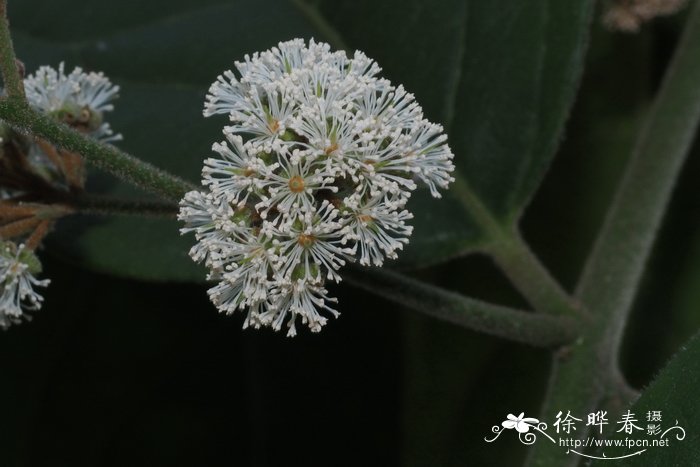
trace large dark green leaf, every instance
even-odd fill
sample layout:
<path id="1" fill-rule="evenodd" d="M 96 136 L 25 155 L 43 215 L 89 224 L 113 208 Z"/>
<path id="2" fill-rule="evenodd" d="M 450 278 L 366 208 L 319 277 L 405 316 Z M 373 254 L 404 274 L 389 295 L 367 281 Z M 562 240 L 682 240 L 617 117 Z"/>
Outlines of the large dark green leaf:
<path id="1" fill-rule="evenodd" d="M 460 172 L 504 224 L 516 219 L 536 188 L 552 158 L 575 93 L 581 67 L 590 2 L 552 0 L 529 3 L 450 0 L 431 2 L 390 0 L 385 2 L 356 1 L 304 3 L 289 0 L 188 2 L 181 0 L 138 2 L 25 0 L 11 3 L 10 13 L 18 52 L 30 71 L 42 63 L 66 62 L 104 71 L 123 87 L 112 125 L 126 135 L 122 148 L 193 181 L 197 179 L 201 160 L 208 155 L 224 119 L 203 120 L 199 109 L 208 84 L 235 59 L 293 37 L 313 37 L 364 50 L 384 67 L 386 76 L 414 92 L 429 118 L 445 123 Z M 56 240 L 71 258 L 96 269 L 134 277 L 185 280 L 201 279 L 202 274 L 184 255 L 192 239 L 179 239 L 175 222 L 116 219 L 102 219 L 99 228 L 88 228 L 84 221 L 65 222 Z M 416 214 L 414 239 L 402 259 L 404 265 L 414 266 L 437 262 L 462 254 L 484 239 L 451 193 L 440 201 L 430 199 L 425 192 L 418 192 L 410 207 Z M 130 194 L 118 183 L 106 183 L 103 177 L 97 189 Z"/>
<path id="2" fill-rule="evenodd" d="M 661 411 L 662 419 L 660 423 L 664 431 L 677 423 L 685 432 L 684 439 L 678 440 L 676 434 L 681 432 L 677 429 L 668 433 L 669 446 L 659 447 L 650 447 L 642 454 L 619 461 L 615 465 L 646 466 L 688 466 L 700 464 L 700 403 L 698 403 L 697 391 L 700 386 L 700 336 L 695 336 L 687 346 L 678 353 L 644 392 L 640 399 L 630 409 L 641 418 L 650 411 Z M 638 450 L 616 450 L 610 448 L 603 451 L 609 457 L 625 455 Z M 607 465 L 605 461 L 599 461 L 593 465 Z M 618 435 L 615 439 L 624 439 L 624 433 Z"/>
<path id="3" fill-rule="evenodd" d="M 368 0 L 345 2 L 324 0 L 321 9 L 349 45 L 364 50 L 379 62 L 390 79 L 402 83 L 415 94 L 429 118 L 443 123 L 448 131 L 458 170 L 496 216 L 504 222 L 515 221 L 535 191 L 552 159 L 579 82 L 592 2 L 551 0 L 535 2 L 449 0 L 436 2 L 393 0 L 379 2 Z M 482 241 L 482 235 L 450 192 L 438 203 L 425 192 L 419 192 L 410 206 L 416 214 L 414 235 L 401 260 L 404 265 L 415 266 L 439 262 L 469 250 Z"/>

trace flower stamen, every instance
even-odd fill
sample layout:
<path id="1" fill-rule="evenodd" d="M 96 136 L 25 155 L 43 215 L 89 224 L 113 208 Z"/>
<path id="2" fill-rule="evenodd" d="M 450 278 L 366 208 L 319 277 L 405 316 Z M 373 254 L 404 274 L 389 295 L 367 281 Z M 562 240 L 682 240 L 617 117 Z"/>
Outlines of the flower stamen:
<path id="1" fill-rule="evenodd" d="M 333 143 L 333 144 L 326 148 L 324 152 L 325 155 L 330 155 L 338 149 L 338 145 L 337 143 Z"/>
<path id="2" fill-rule="evenodd" d="M 314 236 L 312 235 L 302 234 L 298 236 L 297 241 L 299 245 L 305 248 L 309 248 L 316 240 Z"/>
<path id="3" fill-rule="evenodd" d="M 288 183 L 290 190 L 294 193 L 300 193 L 304 191 L 305 187 L 304 179 L 302 177 L 298 176 L 294 176 L 292 177 L 291 177 Z"/>

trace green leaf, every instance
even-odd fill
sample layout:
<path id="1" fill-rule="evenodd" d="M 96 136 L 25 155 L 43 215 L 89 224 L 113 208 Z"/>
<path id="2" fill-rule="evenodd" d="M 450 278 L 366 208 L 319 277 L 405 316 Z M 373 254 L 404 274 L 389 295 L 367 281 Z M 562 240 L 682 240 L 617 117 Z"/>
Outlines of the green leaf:
<path id="1" fill-rule="evenodd" d="M 677 429 L 667 433 L 668 447 L 650 447 L 642 454 L 616 462 L 616 465 L 643 466 L 687 466 L 700 464 L 700 403 L 698 402 L 697 391 L 700 386 L 700 335 L 696 335 L 669 363 L 643 393 L 639 400 L 632 406 L 631 411 L 636 414 L 638 420 L 646 420 L 646 414 L 650 411 L 661 411 L 662 419 L 660 423 L 663 431 L 677 424 L 685 430 L 685 438 L 679 441 L 676 436 Z M 640 449 L 628 450 L 608 448 L 603 450 L 607 457 L 629 454 Z M 593 465 L 607 465 L 607 461 L 593 462 Z M 618 435 L 613 439 L 621 439 L 625 437 L 624 433 Z M 651 438 L 637 434 L 636 438 L 642 439 Z"/>
<path id="2" fill-rule="evenodd" d="M 206 89 L 216 76 L 245 54 L 268 48 L 279 41 L 299 37 L 327 40 L 362 50 L 379 62 L 392 82 L 404 84 L 424 107 L 427 117 L 446 125 L 459 171 L 503 224 L 514 222 L 537 187 L 554 153 L 579 80 L 591 1 L 565 2 L 554 0 L 525 4 L 452 0 L 437 2 L 369 1 L 304 3 L 300 0 L 255 0 L 188 2 L 183 0 L 129 1 L 24 0 L 10 3 L 10 14 L 17 51 L 31 73 L 40 64 L 65 62 L 103 71 L 123 88 L 111 122 L 126 137 L 119 147 L 192 181 L 198 180 L 202 160 L 209 156 L 211 143 L 218 140 L 226 118 L 202 119 L 201 108 Z M 100 229 L 92 229 L 83 221 L 64 222 L 53 242 L 75 261 L 96 269 L 143 279 L 202 280 L 203 274 L 184 255 L 193 238 L 180 239 L 173 221 L 100 219 Z M 440 262 L 478 247 L 485 238 L 451 193 L 436 201 L 420 190 L 409 205 L 415 216 L 415 234 L 400 264 L 414 266 Z M 103 176 L 91 184 L 96 190 L 112 193 L 135 193 Z"/>
<path id="3" fill-rule="evenodd" d="M 592 2 L 551 0 L 535 2 L 445 0 L 439 2 L 407 1 L 403 0 L 339 2 L 325 0 L 320 2 L 322 11 L 348 45 L 363 50 L 378 61 L 387 77 L 406 86 L 422 105 L 428 118 L 443 123 L 448 133 L 457 169 L 498 219 L 505 223 L 515 222 L 538 186 L 554 155 L 580 79 Z M 458 200 L 449 192 L 443 200 L 434 200 L 423 190 L 416 194 L 409 205 L 415 214 L 415 229 L 409 247 L 401 256 L 401 265 L 418 266 L 440 262 L 478 247 L 485 237 L 465 213 Z"/>

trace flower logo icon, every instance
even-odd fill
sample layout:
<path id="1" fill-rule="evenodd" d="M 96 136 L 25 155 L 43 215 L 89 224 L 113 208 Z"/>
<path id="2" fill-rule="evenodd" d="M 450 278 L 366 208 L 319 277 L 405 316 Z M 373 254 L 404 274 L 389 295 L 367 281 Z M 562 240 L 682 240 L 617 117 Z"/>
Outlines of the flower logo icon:
<path id="1" fill-rule="evenodd" d="M 503 421 L 502 424 L 503 428 L 508 429 L 515 429 L 520 433 L 527 433 L 531 427 L 535 426 L 536 427 L 539 422 L 539 420 L 535 418 L 524 417 L 524 412 L 521 412 L 517 417 L 512 414 L 507 414 L 507 420 Z"/>
<path id="2" fill-rule="evenodd" d="M 495 435 L 491 438 L 485 437 L 484 440 L 489 443 L 494 441 L 505 431 L 515 429 L 518 433 L 518 437 L 523 444 L 528 445 L 534 444 L 538 436 L 535 431 L 547 437 L 552 443 L 557 442 L 543 430 L 547 430 L 547 424 L 535 418 L 525 417 L 524 411 L 517 416 L 512 414 L 508 414 L 505 420 L 500 425 L 493 425 L 491 430 Z"/>

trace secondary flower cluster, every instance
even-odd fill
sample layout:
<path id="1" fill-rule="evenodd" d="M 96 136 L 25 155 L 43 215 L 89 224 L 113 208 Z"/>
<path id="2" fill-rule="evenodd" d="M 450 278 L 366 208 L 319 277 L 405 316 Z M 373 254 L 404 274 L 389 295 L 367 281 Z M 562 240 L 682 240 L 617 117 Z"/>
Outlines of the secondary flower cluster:
<path id="1" fill-rule="evenodd" d="M 0 242 L 0 328 L 6 328 L 15 323 L 20 322 L 25 310 L 38 310 L 41 306 L 44 298 L 33 290 L 35 286 L 47 287 L 49 280 L 37 280 L 34 275 L 41 272 L 41 264 L 35 254 L 23 245 L 18 246 L 12 242 Z"/>
<path id="2" fill-rule="evenodd" d="M 278 331 L 286 320 L 290 337 L 296 334 L 295 324 L 297 317 L 313 331 L 319 331 L 326 322 L 322 309 L 337 317 L 325 286 L 326 281 L 340 281 L 339 268 L 357 258 L 360 264 L 381 266 L 386 258 L 394 258 L 407 242 L 413 228 L 406 223 L 413 215 L 404 208 L 417 183 L 426 184 L 435 198 L 452 180 L 452 155 L 441 126 L 424 119 L 421 107 L 405 89 L 379 77 L 379 66 L 358 50 L 351 59 L 342 51 L 332 52 L 328 44 L 294 39 L 235 63 L 238 74 L 228 70 L 213 83 L 206 100 L 204 115 L 227 114 L 232 123 L 223 129 L 225 140 L 212 146 L 218 157 L 206 159 L 203 171 L 204 192 L 192 191 L 181 202 L 180 219 L 186 223 L 183 232 L 195 232 L 198 243 L 189 251 L 194 260 L 205 263 L 218 284 L 208 292 L 214 304 L 224 313 L 248 309 L 243 328 L 269 326 Z"/>
<path id="3" fill-rule="evenodd" d="M 0 329 L 19 322 L 26 312 L 41 309 L 43 298 L 33 288 L 47 286 L 50 280 L 39 280 L 34 276 L 41 272 L 41 264 L 34 252 L 55 221 L 54 211 L 34 194 L 53 191 L 82 190 L 84 183 L 83 161 L 79 155 L 61 150 L 40 139 L 29 138 L 0 123 L 0 253 Z M 113 110 L 111 103 L 120 89 L 101 73 L 85 73 L 78 67 L 66 76 L 62 62 L 57 70 L 47 66 L 40 67 L 35 74 L 24 79 L 25 92 L 29 105 L 39 111 L 67 124 L 93 138 L 105 141 L 121 140 L 121 135 L 115 135 L 103 118 L 104 112 Z"/>
<path id="4" fill-rule="evenodd" d="M 101 72 L 84 72 L 80 67 L 76 67 L 69 75 L 65 74 L 64 63 L 60 63 L 57 70 L 49 66 L 43 66 L 37 69 L 36 73 L 25 78 L 24 83 L 26 96 L 30 105 L 36 109 L 68 124 L 92 137 L 106 142 L 121 140 L 122 136 L 118 134 L 114 134 L 109 124 L 103 121 L 103 113 L 114 109 L 111 101 L 115 99 L 119 91 L 119 87 L 115 85 Z"/>

